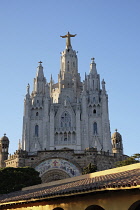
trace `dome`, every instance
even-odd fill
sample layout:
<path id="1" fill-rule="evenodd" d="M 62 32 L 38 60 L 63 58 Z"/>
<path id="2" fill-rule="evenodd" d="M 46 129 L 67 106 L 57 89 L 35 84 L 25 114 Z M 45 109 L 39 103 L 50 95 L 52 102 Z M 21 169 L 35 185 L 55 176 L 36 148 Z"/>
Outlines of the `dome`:
<path id="1" fill-rule="evenodd" d="M 119 141 L 122 141 L 122 138 L 121 134 L 117 131 L 117 128 L 114 133 L 112 135 L 112 140 L 115 139 Z"/>
<path id="2" fill-rule="evenodd" d="M 0 141 L 9 141 L 8 137 L 7 137 L 5 133 L 4 136 L 0 138 Z"/>

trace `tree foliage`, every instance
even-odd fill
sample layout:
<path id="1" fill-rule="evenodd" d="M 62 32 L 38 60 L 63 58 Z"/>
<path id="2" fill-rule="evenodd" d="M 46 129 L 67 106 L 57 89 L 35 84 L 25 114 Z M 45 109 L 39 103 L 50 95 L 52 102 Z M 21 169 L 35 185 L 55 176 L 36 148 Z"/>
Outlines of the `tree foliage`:
<path id="1" fill-rule="evenodd" d="M 92 173 L 97 171 L 97 166 L 93 164 L 89 163 L 88 166 L 83 168 L 83 170 L 82 174 L 87 174 Z"/>
<path id="2" fill-rule="evenodd" d="M 28 167 L 18 168 L 9 167 L 5 168 L 0 168 L 0 194 L 3 194 L 11 192 L 20 190 L 24 187 L 30 186 L 33 185 L 40 184 L 41 182 L 41 178 L 39 176 L 39 172 L 35 171 L 35 169 Z"/>
<path id="3" fill-rule="evenodd" d="M 128 165 L 136 163 L 139 163 L 140 161 L 140 154 L 138 153 L 137 153 L 133 155 L 125 159 L 126 160 L 116 162 L 115 167 L 119 167 Z"/>
<path id="4" fill-rule="evenodd" d="M 136 160 L 140 162 L 140 153 L 137 153 L 133 155 L 131 156 Z"/>

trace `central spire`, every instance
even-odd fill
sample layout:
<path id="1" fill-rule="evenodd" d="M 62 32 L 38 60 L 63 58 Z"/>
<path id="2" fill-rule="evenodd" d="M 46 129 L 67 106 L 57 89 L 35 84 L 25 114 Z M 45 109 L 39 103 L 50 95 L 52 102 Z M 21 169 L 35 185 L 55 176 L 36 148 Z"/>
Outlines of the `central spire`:
<path id="1" fill-rule="evenodd" d="M 66 38 L 66 46 L 67 48 L 71 46 L 71 42 L 70 37 L 75 37 L 76 35 L 77 34 L 73 35 L 68 32 L 66 35 L 62 36 L 59 37 Z"/>

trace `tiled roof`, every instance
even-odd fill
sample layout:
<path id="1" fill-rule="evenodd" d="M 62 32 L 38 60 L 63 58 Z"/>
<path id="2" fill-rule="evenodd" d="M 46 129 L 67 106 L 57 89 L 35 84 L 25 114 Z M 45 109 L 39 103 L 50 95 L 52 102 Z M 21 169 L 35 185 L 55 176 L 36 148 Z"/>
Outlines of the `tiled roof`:
<path id="1" fill-rule="evenodd" d="M 5 204 L 3 203 L 17 202 L 21 201 L 24 202 L 33 200 L 44 199 L 49 199 L 55 197 L 69 196 L 84 193 L 86 193 L 93 192 L 116 189 L 114 190 L 127 189 L 131 189 L 140 187 L 140 168 L 135 168 L 137 169 L 123 171 L 121 172 L 114 173 L 98 176 L 90 177 L 66 183 L 50 186 L 28 190 L 15 192 L 7 194 L 0 196 L 0 205 Z"/>

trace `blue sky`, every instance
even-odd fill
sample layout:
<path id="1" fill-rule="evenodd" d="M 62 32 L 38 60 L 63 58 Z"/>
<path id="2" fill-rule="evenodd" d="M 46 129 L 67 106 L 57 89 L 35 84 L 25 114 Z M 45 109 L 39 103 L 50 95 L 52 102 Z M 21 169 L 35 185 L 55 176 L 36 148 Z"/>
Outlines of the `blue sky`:
<path id="1" fill-rule="evenodd" d="M 111 132 L 113 133 L 116 128 L 122 134 L 124 149 L 124 153 L 130 155 L 140 152 L 139 112 L 140 102 L 140 85 L 139 85 L 140 71 L 140 0 L 134 0 L 70 0 L 72 1 L 64 0 L 26 0 L 22 1 L 16 0 L 6 0 L 1 2 L 0 7 L 0 94 L 1 98 L 0 111 L 0 136 L 6 133 L 10 140 L 10 153 L 12 153 L 18 148 L 18 140 L 21 139 L 22 133 L 23 103 L 27 85 L 29 82 L 32 90 L 33 80 L 36 73 L 36 68 L 40 59 L 43 63 L 44 73 L 49 82 L 51 73 L 52 73 L 54 80 L 57 81 L 57 77 L 60 67 L 60 53 L 65 47 L 65 40 L 59 37 L 69 32 L 78 35 L 72 39 L 72 47 L 78 52 L 79 70 L 82 81 L 84 78 L 84 74 L 89 72 L 90 58 L 95 57 L 98 72 L 102 80 L 104 78 L 106 82 L 106 87 L 109 97 L 109 108 Z"/>

